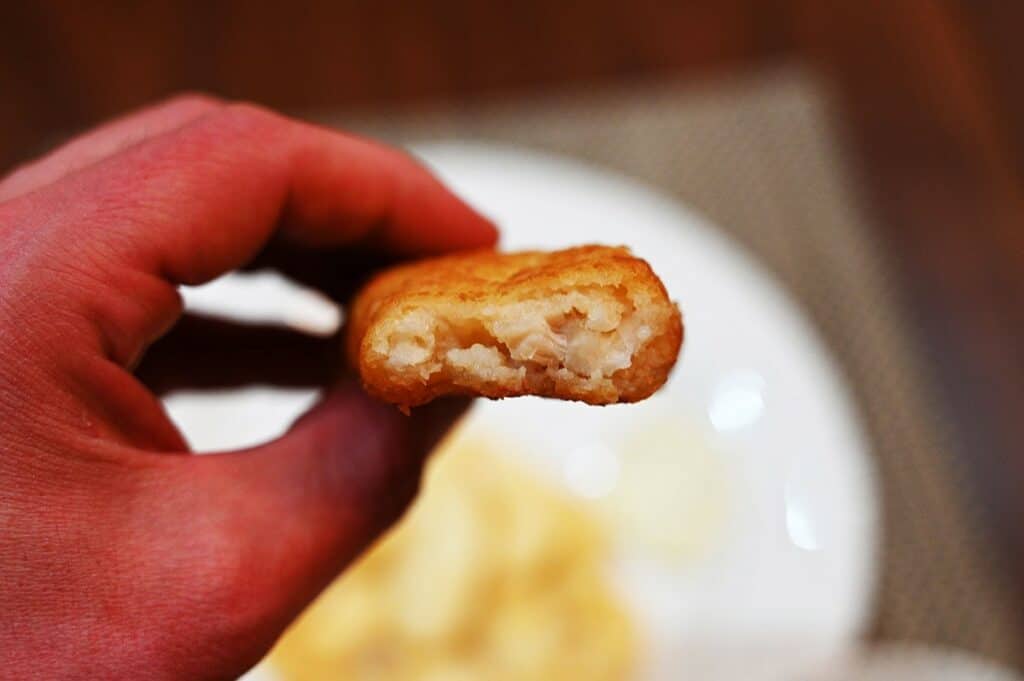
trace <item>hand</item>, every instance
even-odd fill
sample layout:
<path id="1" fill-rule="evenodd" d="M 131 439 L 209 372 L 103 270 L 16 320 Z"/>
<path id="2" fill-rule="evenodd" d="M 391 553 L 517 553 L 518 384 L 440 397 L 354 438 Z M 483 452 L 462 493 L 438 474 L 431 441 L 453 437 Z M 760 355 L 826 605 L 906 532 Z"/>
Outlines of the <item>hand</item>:
<path id="1" fill-rule="evenodd" d="M 369 398 L 351 383 L 339 382 L 279 440 L 249 450 L 195 457 L 166 415 L 153 390 L 262 381 L 329 383 L 328 369 L 341 346 L 271 328 L 240 328 L 226 322 L 182 318 L 179 284 L 199 284 L 240 266 L 273 267 L 342 301 L 372 253 L 402 258 L 494 244 L 495 230 L 409 158 L 387 148 L 284 118 L 256 107 L 187 96 L 125 118 L 84 136 L 0 181 L 0 667 L 5 678 L 233 678 L 258 661 L 293 617 L 403 511 L 416 490 L 424 455 L 460 412 L 458 404 L 424 408 L 408 417 Z"/>

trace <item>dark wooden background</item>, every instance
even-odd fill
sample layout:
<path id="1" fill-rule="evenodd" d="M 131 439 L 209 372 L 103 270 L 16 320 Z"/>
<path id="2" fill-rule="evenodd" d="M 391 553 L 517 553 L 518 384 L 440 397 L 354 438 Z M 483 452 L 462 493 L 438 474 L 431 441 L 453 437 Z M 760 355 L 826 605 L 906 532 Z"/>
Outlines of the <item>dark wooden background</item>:
<path id="1" fill-rule="evenodd" d="M 1007 566 L 1024 588 L 1024 90 L 1024 3 L 1016 0 L 762 0 L 623 1 L 489 0 L 268 2 L 254 0 L 114 2 L 6 2 L 0 10 L 0 168 L 5 169 L 44 147 L 57 136 L 181 89 L 201 89 L 294 111 L 373 106 L 412 106 L 435 99 L 454 100 L 640 78 L 697 77 L 755 69 L 780 61 L 802 61 L 819 70 L 834 86 L 845 137 L 868 191 L 874 219 L 902 274 L 905 294 L 961 442 L 963 455 L 988 501 L 989 519 L 1002 539 Z"/>

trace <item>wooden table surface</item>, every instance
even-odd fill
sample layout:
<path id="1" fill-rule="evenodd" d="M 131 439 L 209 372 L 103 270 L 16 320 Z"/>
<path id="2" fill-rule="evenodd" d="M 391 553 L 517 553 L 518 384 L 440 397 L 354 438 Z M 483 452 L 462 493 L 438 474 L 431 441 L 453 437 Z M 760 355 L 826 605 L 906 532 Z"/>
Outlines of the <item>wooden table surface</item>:
<path id="1" fill-rule="evenodd" d="M 697 0 L 686 2 L 593 0 L 578 3 L 536 0 L 340 1 L 274 3 L 249 0 L 164 2 L 4 3 L 0 13 L 0 166 L 6 168 L 44 147 L 54 137 L 180 89 L 201 89 L 294 111 L 363 106 L 404 106 L 437 99 L 455 100 L 666 75 L 704 77 L 794 60 L 810 63 L 834 84 L 846 141 L 869 193 L 872 216 L 902 275 L 906 301 L 920 329 L 932 373 L 960 440 L 962 457 L 987 500 L 989 519 L 1002 542 L 1007 566 L 1024 592 L 1024 40 L 1024 3 L 999 0 Z"/>

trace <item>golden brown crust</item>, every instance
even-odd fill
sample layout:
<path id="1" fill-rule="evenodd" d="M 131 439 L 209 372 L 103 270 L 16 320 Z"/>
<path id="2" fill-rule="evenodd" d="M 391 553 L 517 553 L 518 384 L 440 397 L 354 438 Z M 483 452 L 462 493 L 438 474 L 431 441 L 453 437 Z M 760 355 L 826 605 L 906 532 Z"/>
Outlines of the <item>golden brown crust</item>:
<path id="1" fill-rule="evenodd" d="M 346 342 L 347 357 L 370 393 L 404 407 L 419 405 L 443 394 L 469 394 L 497 398 L 531 394 L 603 404 L 642 400 L 663 385 L 677 358 L 684 333 L 680 315 L 661 282 L 646 262 L 631 255 L 627 249 L 590 245 L 554 252 L 535 251 L 503 254 L 491 251 L 468 252 L 405 264 L 381 272 L 364 287 L 350 305 Z M 396 370 L 388 361 L 385 341 L 402 320 L 423 311 L 470 319 L 485 310 L 503 309 L 526 302 L 541 301 L 581 292 L 585 296 L 613 296 L 633 309 L 642 309 L 649 319 L 650 337 L 640 345 L 628 366 L 616 371 L 604 381 L 588 381 L 549 372 L 530 372 L 513 380 L 477 380 L 440 371 L 428 376 Z"/>

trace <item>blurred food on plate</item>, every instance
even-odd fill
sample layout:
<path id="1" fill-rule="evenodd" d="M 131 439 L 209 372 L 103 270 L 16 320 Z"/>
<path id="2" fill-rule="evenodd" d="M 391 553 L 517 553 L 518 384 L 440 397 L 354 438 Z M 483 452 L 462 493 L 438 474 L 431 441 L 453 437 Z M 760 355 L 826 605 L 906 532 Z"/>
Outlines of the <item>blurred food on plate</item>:
<path id="1" fill-rule="evenodd" d="M 604 526 L 588 505 L 548 483 L 485 440 L 460 433 L 453 435 L 429 466 L 422 496 L 399 526 L 356 565 L 335 582 L 286 633 L 270 656 L 270 663 L 285 681 L 484 679 L 518 681 L 578 678 L 597 681 L 629 678 L 636 654 L 637 637 L 632 620 L 607 574 L 610 545 Z"/>

